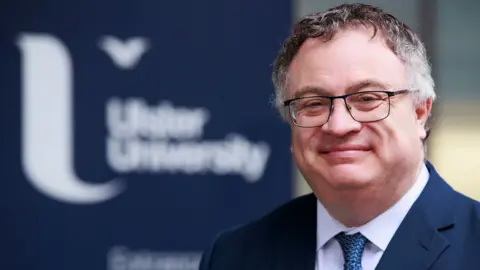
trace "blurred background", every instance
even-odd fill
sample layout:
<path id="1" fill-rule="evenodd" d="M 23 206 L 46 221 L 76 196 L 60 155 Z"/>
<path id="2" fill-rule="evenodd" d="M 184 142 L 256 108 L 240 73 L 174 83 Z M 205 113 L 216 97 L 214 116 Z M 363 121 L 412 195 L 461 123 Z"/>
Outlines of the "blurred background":
<path id="1" fill-rule="evenodd" d="M 292 24 L 303 15 L 349 1 L 323 0 L 267 0 L 153 1 L 141 0 L 103 1 L 17 0 L 0 3 L 1 41 L 1 122 L 3 127 L 1 145 L 3 187 L 0 191 L 0 208 L 2 231 L 0 269 L 37 270 L 122 270 L 197 269 L 201 253 L 222 230 L 254 219 L 296 196 L 311 192 L 291 159 L 289 130 L 270 103 L 274 91 L 271 82 L 272 63 Z M 480 200 L 479 165 L 480 139 L 479 79 L 480 49 L 480 2 L 471 0 L 378 0 L 363 2 L 377 5 L 401 19 L 419 33 L 426 44 L 432 65 L 438 98 L 431 121 L 432 131 L 428 144 L 429 158 L 449 183 L 464 194 Z"/>

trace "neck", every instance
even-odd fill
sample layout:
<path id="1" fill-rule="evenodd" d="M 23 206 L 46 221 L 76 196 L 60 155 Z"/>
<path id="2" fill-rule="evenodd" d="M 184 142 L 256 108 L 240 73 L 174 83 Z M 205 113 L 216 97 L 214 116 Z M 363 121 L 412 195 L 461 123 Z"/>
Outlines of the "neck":
<path id="1" fill-rule="evenodd" d="M 325 207 L 331 216 L 343 224 L 348 227 L 356 227 L 361 226 L 374 219 L 382 213 L 386 211 L 402 198 L 415 183 L 423 165 L 423 161 L 411 173 L 403 175 L 395 179 L 388 179 L 388 181 L 383 181 L 384 185 L 373 185 L 362 189 L 352 190 L 328 190 L 328 196 L 324 196 L 327 192 L 320 194 L 320 192 L 315 192 L 320 201 Z"/>

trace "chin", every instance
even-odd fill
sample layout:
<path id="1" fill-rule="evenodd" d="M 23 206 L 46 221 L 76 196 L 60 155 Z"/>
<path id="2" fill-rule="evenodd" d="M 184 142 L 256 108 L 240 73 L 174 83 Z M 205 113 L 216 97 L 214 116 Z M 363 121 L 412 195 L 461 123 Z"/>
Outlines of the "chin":
<path id="1" fill-rule="evenodd" d="M 360 189 L 369 186 L 370 183 L 372 183 L 372 177 L 368 174 L 357 171 L 358 170 L 352 171 L 343 171 L 339 172 L 336 170 L 332 171 L 333 176 L 331 175 L 327 180 L 331 186 L 335 189 Z"/>
<path id="2" fill-rule="evenodd" d="M 375 178 L 374 175 L 375 173 L 371 166 L 368 166 L 362 162 L 356 162 L 354 163 L 344 163 L 331 165 L 327 165 L 325 170 L 323 173 L 325 176 L 325 180 L 335 189 L 360 189 L 370 185 Z"/>

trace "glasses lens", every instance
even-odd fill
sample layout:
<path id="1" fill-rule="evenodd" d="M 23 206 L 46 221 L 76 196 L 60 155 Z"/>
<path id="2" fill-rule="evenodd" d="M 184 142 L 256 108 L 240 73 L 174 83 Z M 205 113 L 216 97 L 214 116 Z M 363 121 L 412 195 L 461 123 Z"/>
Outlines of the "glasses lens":
<path id="1" fill-rule="evenodd" d="M 366 92 L 364 93 L 360 92 L 347 98 L 347 104 L 351 107 L 350 112 L 352 116 L 356 121 L 363 122 L 375 121 L 380 120 L 388 116 L 389 112 L 389 97 L 387 93 L 381 92 Z"/>
<path id="2" fill-rule="evenodd" d="M 306 127 L 313 127 L 323 125 L 327 120 L 329 115 L 330 105 L 330 99 L 326 98 L 316 97 L 310 98 L 304 98 L 296 100 L 290 103 L 290 108 L 292 117 L 295 124 L 299 126 Z"/>

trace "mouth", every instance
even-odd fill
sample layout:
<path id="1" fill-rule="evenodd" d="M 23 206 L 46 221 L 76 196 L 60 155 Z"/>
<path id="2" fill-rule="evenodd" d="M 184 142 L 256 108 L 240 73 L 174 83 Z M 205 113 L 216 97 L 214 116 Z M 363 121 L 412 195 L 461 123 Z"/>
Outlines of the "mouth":
<path id="1" fill-rule="evenodd" d="M 341 146 L 333 147 L 319 152 L 323 156 L 330 158 L 351 159 L 360 157 L 371 151 L 369 147 L 361 145 L 350 145 L 346 146 Z"/>
<path id="2" fill-rule="evenodd" d="M 338 152 L 361 152 L 370 151 L 370 148 L 366 146 L 362 145 L 347 145 L 343 146 L 337 146 L 322 150 L 320 153 L 325 154 L 333 153 Z"/>

